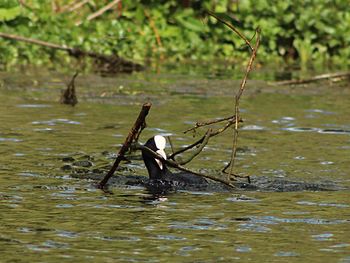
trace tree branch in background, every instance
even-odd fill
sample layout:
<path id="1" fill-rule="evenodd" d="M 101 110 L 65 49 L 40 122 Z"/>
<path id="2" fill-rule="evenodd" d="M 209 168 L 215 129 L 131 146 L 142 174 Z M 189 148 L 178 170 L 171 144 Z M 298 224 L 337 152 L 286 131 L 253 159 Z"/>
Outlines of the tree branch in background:
<path id="1" fill-rule="evenodd" d="M 123 144 L 119 151 L 115 161 L 113 165 L 109 171 L 103 179 L 99 182 L 98 187 L 98 188 L 102 189 L 113 175 L 116 169 L 118 168 L 119 164 L 124 158 L 125 153 L 127 152 L 130 147 L 132 142 L 134 142 L 137 136 L 139 136 L 139 132 L 142 128 L 145 122 L 146 117 L 152 105 L 151 103 L 144 103 L 138 116 Z"/>
<path id="2" fill-rule="evenodd" d="M 118 4 L 121 0 L 114 0 L 94 13 L 88 16 L 86 20 L 86 21 L 90 21 L 100 16 L 110 9 L 114 7 L 114 5 Z M 81 25 L 84 21 L 79 21 L 74 25 L 78 26 Z"/>
<path id="3" fill-rule="evenodd" d="M 98 66 L 105 69 L 109 72 L 113 73 L 118 72 L 130 73 L 134 71 L 140 71 L 145 68 L 141 65 L 122 58 L 115 54 L 111 55 L 106 55 L 94 52 L 82 50 L 83 49 L 69 47 L 65 45 L 60 45 L 40 40 L 25 37 L 17 35 L 9 34 L 0 32 L 0 37 L 17 41 L 20 41 L 38 45 L 57 50 L 62 50 L 68 52 L 69 55 L 74 57 L 79 58 L 86 56 L 93 58 Z"/>
<path id="4" fill-rule="evenodd" d="M 156 40 L 158 47 L 159 48 L 161 49 L 163 47 L 160 35 L 159 34 L 159 33 L 154 21 L 151 16 L 148 10 L 145 9 L 144 12 L 145 15 L 149 21 L 149 24 L 153 31 L 155 35 Z M 162 53 L 161 55 L 161 59 L 164 59 L 164 57 Z"/>
<path id="5" fill-rule="evenodd" d="M 86 4 L 90 2 L 92 0 L 80 0 L 76 1 L 73 1 L 73 2 L 59 8 L 58 12 L 60 13 L 71 12 L 72 12 L 82 7 Z"/>
<path id="6" fill-rule="evenodd" d="M 27 4 L 25 0 L 18 0 L 19 4 L 23 7 L 28 9 L 29 10 L 33 11 L 33 8 Z"/>

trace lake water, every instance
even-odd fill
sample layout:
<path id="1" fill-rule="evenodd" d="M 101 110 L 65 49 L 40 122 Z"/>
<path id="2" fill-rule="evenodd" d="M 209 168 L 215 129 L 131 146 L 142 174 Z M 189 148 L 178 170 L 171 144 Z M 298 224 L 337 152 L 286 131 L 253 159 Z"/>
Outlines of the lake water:
<path id="1" fill-rule="evenodd" d="M 61 169 L 67 156 L 89 157 L 94 165 L 101 166 L 112 163 L 113 159 L 104 158 L 103 151 L 117 152 L 139 111 L 143 102 L 152 101 L 153 105 L 147 120 L 148 127 L 141 135 L 142 142 L 157 133 L 172 135 L 174 146 L 179 147 L 193 141 L 192 133 L 185 136 L 182 132 L 198 121 L 232 115 L 234 91 L 238 88 L 241 74 L 234 77 L 229 75 L 217 76 L 192 73 L 142 73 L 112 77 L 103 77 L 88 74 L 79 76 L 76 82 L 79 102 L 75 108 L 58 103 L 60 91 L 70 79 L 70 75 L 42 70 L 26 72 L 0 72 L 0 223 L 0 262 L 246 262 L 350 262 L 350 206 L 349 191 L 272 193 L 256 192 L 209 193 L 205 192 L 183 192 L 170 195 L 164 200 L 150 200 L 147 191 L 139 188 L 131 189 L 111 188 L 109 193 L 96 189 L 92 181 L 71 178 L 69 172 Z M 241 105 L 244 122 L 239 137 L 239 147 L 236 170 L 242 174 L 302 180 L 313 182 L 332 181 L 344 187 L 350 187 L 350 82 L 322 82 L 304 86 L 273 86 L 262 80 L 270 78 L 256 72 L 248 83 Z M 206 171 L 221 169 L 230 158 L 232 129 L 210 141 L 202 154 L 189 164 L 192 169 Z M 130 164 L 123 164 L 129 174 L 147 175 L 139 156 L 135 156 Z"/>

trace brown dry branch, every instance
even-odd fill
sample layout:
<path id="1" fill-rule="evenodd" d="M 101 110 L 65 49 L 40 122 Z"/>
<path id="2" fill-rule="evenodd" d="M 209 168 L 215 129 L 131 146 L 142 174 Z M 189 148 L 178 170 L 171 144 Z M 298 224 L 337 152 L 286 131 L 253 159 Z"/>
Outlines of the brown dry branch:
<path id="1" fill-rule="evenodd" d="M 168 141 L 170 145 L 172 152 L 173 155 L 174 151 L 175 153 L 173 143 L 171 137 L 172 136 L 167 136 Z"/>
<path id="2" fill-rule="evenodd" d="M 102 67 L 106 68 L 110 72 L 119 72 L 130 73 L 133 71 L 140 71 L 144 69 L 142 65 L 130 61 L 120 57 L 114 54 L 112 55 L 106 55 L 94 52 L 89 51 L 85 51 L 79 48 L 75 48 L 69 47 L 65 45 L 60 45 L 31 38 L 27 38 L 22 36 L 4 33 L 0 31 L 0 37 L 17 41 L 20 41 L 38 45 L 53 49 L 66 51 L 71 56 L 78 58 L 84 57 L 85 56 L 93 58 L 98 65 L 102 68 Z"/>
<path id="3" fill-rule="evenodd" d="M 160 35 L 156 26 L 153 19 L 152 18 L 148 10 L 145 9 L 144 12 L 145 16 L 148 18 L 150 26 L 152 29 L 155 35 L 157 44 L 159 48 L 162 48 L 163 47 Z"/>
<path id="4" fill-rule="evenodd" d="M 230 117 L 215 120 L 211 120 L 206 122 L 202 122 L 202 123 L 197 122 L 199 125 L 187 130 L 184 133 L 188 132 L 190 130 L 196 130 L 197 128 L 205 126 L 224 121 L 227 120 L 226 124 L 222 127 L 215 130 L 211 130 L 209 134 L 207 133 L 198 140 L 190 145 L 187 146 L 177 151 L 170 155 L 169 159 L 175 160 L 175 156 L 183 153 L 199 145 L 200 144 L 204 144 L 201 147 L 202 150 L 207 143 L 208 143 L 210 138 L 218 135 L 222 133 L 234 124 L 236 120 L 235 121 L 234 115 Z M 197 155 L 198 155 L 197 151 L 194 151 L 192 159 Z M 207 135 L 208 134 L 208 139 L 209 140 L 205 140 L 205 139 Z M 242 122 L 241 118 L 239 121 Z M 205 144 L 202 143 L 205 141 Z M 192 157 L 187 157 L 190 158 Z"/>
<path id="5" fill-rule="evenodd" d="M 198 140 L 190 145 L 187 146 L 175 152 L 169 156 L 169 159 L 175 160 L 175 156 L 185 152 L 191 149 L 200 144 L 204 141 L 205 135 Z"/>
<path id="6" fill-rule="evenodd" d="M 25 0 L 18 0 L 19 4 L 23 7 L 28 9 L 29 10 L 33 11 L 33 8 L 27 4 Z"/>
<path id="7" fill-rule="evenodd" d="M 254 60 L 255 60 L 260 43 L 260 30 L 258 27 L 256 30 L 256 40 L 254 48 L 246 68 L 245 74 L 241 82 L 239 91 L 238 92 L 235 98 L 235 117 L 236 119 L 234 128 L 233 143 L 232 151 L 231 155 L 231 159 L 229 163 L 223 170 L 224 173 L 229 166 L 231 171 L 227 174 L 228 180 L 230 177 L 233 173 L 233 168 L 236 155 L 237 151 L 238 129 L 238 121 L 240 118 L 240 111 L 239 106 L 241 97 L 245 89 L 249 73 L 251 72 Z"/>
<path id="8" fill-rule="evenodd" d="M 103 179 L 99 182 L 98 187 L 98 188 L 103 189 L 106 184 L 110 178 L 111 177 L 112 177 L 115 171 L 118 167 L 120 162 L 125 158 L 124 156 L 126 152 L 127 152 L 131 145 L 131 143 L 135 141 L 136 136 L 138 136 L 140 130 L 145 124 L 145 120 L 152 105 L 151 103 L 144 103 L 138 116 L 123 144 L 119 151 L 115 161 L 113 165 L 109 171 Z"/>
<path id="9" fill-rule="evenodd" d="M 61 13 L 68 12 L 72 12 L 76 10 L 81 8 L 82 7 L 86 4 L 90 2 L 92 0 L 77 0 L 79 1 L 74 1 L 66 5 L 59 8 L 58 12 Z"/>
<path id="10" fill-rule="evenodd" d="M 232 176 L 237 177 L 243 177 L 233 173 L 234 160 L 235 160 L 237 151 L 238 129 L 238 125 L 242 120 L 240 116 L 240 111 L 239 105 L 241 97 L 245 89 L 248 77 L 252 69 L 254 60 L 255 60 L 260 43 L 260 30 L 258 27 L 255 32 L 255 45 L 253 46 L 250 40 L 237 30 L 234 26 L 223 20 L 214 13 L 208 12 L 208 14 L 227 26 L 241 38 L 246 44 L 250 49 L 252 53 L 247 65 L 246 69 L 245 74 L 241 82 L 240 87 L 235 97 L 234 115 L 232 116 L 220 119 L 205 121 L 207 122 L 197 122 L 195 126 L 185 131 L 184 133 L 191 131 L 196 131 L 197 128 L 214 124 L 225 121 L 227 121 L 225 125 L 214 132 L 210 132 L 208 139 L 219 134 L 223 132 L 234 124 L 233 144 L 232 149 L 230 161 L 224 168 L 222 172 L 227 174 L 227 181 L 233 180 Z M 204 142 L 205 135 L 199 139 L 199 140 L 192 144 L 172 154 L 169 158 L 174 160 L 174 157 L 179 154 L 191 149 L 196 146 L 202 143 L 204 145 L 203 140 Z M 229 174 L 226 171 L 229 166 L 230 168 Z M 199 153 L 197 151 L 193 154 L 197 155 Z M 250 181 L 249 176 L 248 179 Z"/>
<path id="11" fill-rule="evenodd" d="M 60 100 L 60 103 L 70 105 L 74 107 L 78 102 L 76 94 L 75 84 L 75 80 L 79 73 L 80 72 L 76 72 L 73 76 L 71 80 L 67 86 L 66 90 L 62 92 Z"/>
<path id="12" fill-rule="evenodd" d="M 143 145 L 139 144 L 136 144 L 135 147 L 137 149 L 146 151 L 150 154 L 155 158 L 156 158 L 165 164 L 173 168 L 196 175 L 222 183 L 232 188 L 237 188 L 231 183 L 230 182 L 218 177 L 205 174 L 194 171 L 191 170 L 182 166 L 176 162 L 172 160 L 167 160 L 165 159 L 161 156 L 147 147 Z"/>
<path id="13" fill-rule="evenodd" d="M 86 20 L 89 21 L 90 21 L 100 16 L 112 8 L 122 0 L 114 0 L 94 13 L 88 16 Z M 74 25 L 79 26 L 85 21 L 79 21 Z"/>
<path id="14" fill-rule="evenodd" d="M 204 148 L 208 143 L 209 139 L 211 136 L 212 131 L 213 130 L 209 129 L 208 130 L 204 136 L 202 141 L 198 148 L 193 151 L 192 154 L 185 159 L 178 160 L 177 163 L 181 165 L 184 165 L 192 161 L 197 155 L 201 153 Z"/>
<path id="15" fill-rule="evenodd" d="M 190 131 L 195 131 L 197 128 L 214 124 L 219 123 L 225 121 L 231 121 L 235 120 L 235 116 L 233 115 L 228 117 L 215 119 L 202 122 L 196 122 L 195 126 L 190 128 L 183 132 L 186 134 Z M 241 118 L 239 121 L 242 122 Z"/>
<path id="16" fill-rule="evenodd" d="M 246 45 L 253 51 L 254 49 L 249 40 L 239 31 L 232 25 L 219 17 L 216 14 L 209 11 L 207 11 L 208 14 L 213 17 L 219 21 L 224 24 L 237 34 L 241 39 L 245 41 Z"/>

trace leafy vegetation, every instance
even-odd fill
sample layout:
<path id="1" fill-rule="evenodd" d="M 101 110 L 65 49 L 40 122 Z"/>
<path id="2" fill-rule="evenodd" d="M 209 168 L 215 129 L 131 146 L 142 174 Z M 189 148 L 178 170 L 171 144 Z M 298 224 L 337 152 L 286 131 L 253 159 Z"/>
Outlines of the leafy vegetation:
<path id="1" fill-rule="evenodd" d="M 302 65 L 313 63 L 322 64 L 332 62 L 337 65 L 349 65 L 350 57 L 350 6 L 347 1 L 337 0 L 287 0 L 283 1 L 223 0 L 219 1 L 201 0 L 122 0 L 111 8 L 89 21 L 87 17 L 113 1 L 101 0 L 80 1 L 66 0 L 47 1 L 33 0 L 2 0 L 0 4 L 0 32 L 14 34 L 105 54 L 115 54 L 141 62 L 148 58 L 176 61 L 187 59 L 202 60 L 246 58 L 249 54 L 244 47 L 243 42 L 219 22 L 204 15 L 207 9 L 222 15 L 227 14 L 234 19 L 230 19 L 245 35 L 253 37 L 255 28 L 260 25 L 262 32 L 262 41 L 258 58 L 261 62 L 272 61 L 298 61 Z M 53 60 L 70 61 L 72 58 L 54 50 L 26 43 L 0 38 L 0 59 L 2 64 L 9 65 L 20 63 L 45 64 Z M 78 8 L 75 4 L 82 3 Z"/>

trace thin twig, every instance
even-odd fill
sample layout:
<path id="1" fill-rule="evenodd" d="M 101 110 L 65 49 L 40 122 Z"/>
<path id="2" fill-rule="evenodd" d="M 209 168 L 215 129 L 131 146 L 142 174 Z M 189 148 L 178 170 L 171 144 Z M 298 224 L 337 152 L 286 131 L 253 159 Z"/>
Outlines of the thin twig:
<path id="1" fill-rule="evenodd" d="M 187 133 L 190 131 L 193 131 L 200 127 L 207 126 L 212 124 L 219 123 L 224 121 L 236 119 L 235 118 L 234 114 L 233 116 L 226 117 L 217 119 L 210 120 L 202 122 L 196 122 L 195 126 L 191 128 L 190 128 L 183 132 L 184 133 L 186 134 Z"/>
<path id="2" fill-rule="evenodd" d="M 90 21 L 100 16 L 110 9 L 115 5 L 119 3 L 122 0 L 114 0 L 94 13 L 88 16 L 86 20 L 89 21 Z M 76 24 L 76 26 L 78 26 L 82 24 L 84 22 L 82 21 L 78 21 Z"/>
<path id="3" fill-rule="evenodd" d="M 170 159 L 174 160 L 175 156 L 184 152 L 193 148 L 203 142 L 203 141 L 205 137 L 205 135 L 198 140 L 190 145 L 187 146 L 175 152 L 171 155 L 169 156 L 169 160 Z"/>
<path id="4" fill-rule="evenodd" d="M 98 188 L 102 189 L 106 184 L 117 168 L 118 168 L 119 164 L 123 159 L 126 152 L 127 152 L 130 147 L 131 143 L 135 140 L 135 136 L 136 137 L 138 132 L 144 123 L 149 111 L 152 105 L 151 103 L 144 103 L 139 114 L 137 119 L 136 120 L 124 142 L 118 153 L 118 154 L 114 163 L 110 170 L 103 179 L 99 182 L 98 187 Z"/>
<path id="5" fill-rule="evenodd" d="M 174 160 L 176 155 L 178 155 L 187 151 L 195 147 L 203 142 L 206 136 L 207 135 L 204 135 L 198 140 L 190 145 L 187 146 L 177 151 L 170 155 L 169 159 L 170 159 Z M 235 123 L 235 120 L 231 119 L 229 119 L 226 124 L 222 127 L 216 130 L 210 132 L 209 137 L 210 138 L 218 135 L 219 134 L 220 134 Z M 205 146 L 204 144 L 203 148 Z M 208 143 L 209 139 L 207 142 Z"/>
<path id="6" fill-rule="evenodd" d="M 189 156 L 187 158 L 177 162 L 178 164 L 183 165 L 187 164 L 188 163 L 194 159 L 197 155 L 201 153 L 201 152 L 208 143 L 209 139 L 211 136 L 212 129 L 208 129 L 200 146 Z"/>
<path id="7" fill-rule="evenodd" d="M 248 76 L 252 69 L 252 66 L 257 54 L 257 51 L 259 47 L 260 43 L 260 30 L 258 27 L 256 30 L 256 42 L 251 56 L 247 65 L 246 70 L 244 77 L 241 82 L 239 91 L 235 97 L 235 118 L 236 118 L 234 130 L 233 141 L 233 145 L 232 149 L 231 158 L 228 166 L 225 167 L 223 171 L 225 172 L 225 170 L 229 167 L 230 167 L 230 171 L 228 174 L 228 178 L 232 174 L 233 170 L 234 163 L 237 151 L 238 129 L 239 112 L 240 113 L 239 107 L 240 99 L 245 89 L 246 84 Z"/>
<path id="8" fill-rule="evenodd" d="M 172 141 L 171 136 L 167 136 L 166 138 L 167 138 L 171 148 L 172 152 L 173 155 L 174 151 L 175 153 L 174 148 Z"/>
<path id="9" fill-rule="evenodd" d="M 59 13 L 70 12 L 72 12 L 82 7 L 86 4 L 90 2 L 90 0 L 84 0 L 80 1 L 75 1 L 60 8 Z"/>
<path id="10" fill-rule="evenodd" d="M 152 29 L 155 35 L 157 44 L 159 48 L 162 48 L 163 45 L 162 44 L 161 38 L 157 28 L 148 10 L 145 9 L 144 12 L 145 16 L 148 18 L 150 26 Z"/>
<path id="11" fill-rule="evenodd" d="M 252 51 L 254 50 L 251 44 L 247 38 L 241 33 L 232 25 L 219 17 L 215 14 L 209 11 L 206 12 L 211 16 L 215 18 L 219 21 L 224 24 L 237 34 L 241 39 L 245 41 L 245 42 L 249 47 L 251 50 Z"/>

